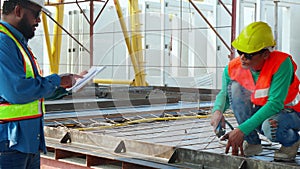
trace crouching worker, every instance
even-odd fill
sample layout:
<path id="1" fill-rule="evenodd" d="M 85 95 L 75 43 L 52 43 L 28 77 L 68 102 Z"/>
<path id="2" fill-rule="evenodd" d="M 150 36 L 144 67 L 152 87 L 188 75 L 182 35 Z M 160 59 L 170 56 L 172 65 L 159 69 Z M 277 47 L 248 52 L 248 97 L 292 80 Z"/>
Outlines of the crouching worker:
<path id="1" fill-rule="evenodd" d="M 232 155 L 253 156 L 262 152 L 262 146 L 257 131 L 261 132 L 269 139 L 274 142 L 280 142 L 281 148 L 275 151 L 274 159 L 278 161 L 290 161 L 294 160 L 300 143 L 298 131 L 300 130 L 300 105 L 299 80 L 295 73 L 297 66 L 290 55 L 279 51 L 274 51 L 273 48 L 276 44 L 273 37 L 272 31 L 269 25 L 263 22 L 254 22 L 244 28 L 239 36 L 232 42 L 232 46 L 237 49 L 239 56 L 231 61 L 224 69 L 222 80 L 222 88 L 216 99 L 211 122 L 215 132 L 219 122 L 224 129 L 225 126 L 223 112 L 230 106 L 238 123 L 238 127 L 225 135 L 221 139 L 228 139 L 227 143 L 225 153 L 229 152 L 230 146 L 232 149 Z"/>

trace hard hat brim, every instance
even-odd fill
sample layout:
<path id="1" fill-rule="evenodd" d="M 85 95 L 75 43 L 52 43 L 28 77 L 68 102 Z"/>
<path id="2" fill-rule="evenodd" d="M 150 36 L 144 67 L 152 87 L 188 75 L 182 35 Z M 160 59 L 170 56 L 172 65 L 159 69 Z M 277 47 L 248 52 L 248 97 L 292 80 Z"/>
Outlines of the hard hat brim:
<path id="1" fill-rule="evenodd" d="M 50 15 L 51 13 L 47 8 L 43 7 L 42 6 L 42 11 L 47 14 Z"/>

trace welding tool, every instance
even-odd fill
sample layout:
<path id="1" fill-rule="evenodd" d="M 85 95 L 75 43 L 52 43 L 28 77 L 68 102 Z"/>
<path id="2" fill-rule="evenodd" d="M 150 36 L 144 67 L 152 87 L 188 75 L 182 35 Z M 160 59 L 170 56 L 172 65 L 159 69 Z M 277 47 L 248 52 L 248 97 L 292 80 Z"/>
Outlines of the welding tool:
<path id="1" fill-rule="evenodd" d="M 216 128 L 215 133 L 218 138 L 219 138 L 225 134 L 226 133 L 226 129 L 221 126 L 221 122 L 223 120 L 220 120 L 220 122 L 219 122 L 217 127 Z M 233 126 L 226 120 L 225 119 L 225 123 L 232 129 L 230 130 L 234 130 Z"/>

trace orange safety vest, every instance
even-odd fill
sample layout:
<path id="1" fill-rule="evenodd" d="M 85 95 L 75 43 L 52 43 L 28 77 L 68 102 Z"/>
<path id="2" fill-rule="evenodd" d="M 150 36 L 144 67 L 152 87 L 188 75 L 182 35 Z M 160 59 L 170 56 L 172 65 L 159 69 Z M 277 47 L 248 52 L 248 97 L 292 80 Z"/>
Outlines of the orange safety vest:
<path id="1" fill-rule="evenodd" d="M 29 103 L 23 104 L 12 104 L 8 103 L 0 104 L 0 121 L 4 122 L 9 121 L 13 121 L 29 119 L 41 117 L 42 116 L 45 109 L 44 106 L 43 99 L 41 99 Z M 32 63 L 30 59 L 31 56 L 34 60 L 34 58 L 31 52 L 28 53 L 23 46 L 11 32 L 2 24 L 0 24 L 0 32 L 5 34 L 9 36 L 15 43 L 19 49 L 21 53 L 23 59 L 24 65 L 24 71 L 26 74 L 26 78 L 35 78 L 36 75 L 34 74 L 33 65 L 31 64 L 37 64 L 36 62 Z"/>
<path id="2" fill-rule="evenodd" d="M 300 113 L 300 101 L 299 84 L 299 80 L 296 74 L 297 66 L 293 60 L 292 57 L 285 53 L 279 51 L 275 51 L 270 53 L 270 57 L 266 60 L 258 78 L 256 84 L 255 83 L 250 70 L 242 68 L 241 64 L 240 57 L 235 58 L 229 63 L 228 68 L 228 72 L 231 79 L 236 81 L 248 90 L 252 92 L 251 97 L 251 101 L 256 105 L 262 106 L 266 104 L 268 99 L 269 91 L 272 80 L 273 75 L 277 72 L 281 64 L 285 61 L 287 57 L 290 57 L 294 68 L 294 73 L 293 80 L 289 87 L 288 93 L 284 103 L 285 108 L 290 108 Z"/>

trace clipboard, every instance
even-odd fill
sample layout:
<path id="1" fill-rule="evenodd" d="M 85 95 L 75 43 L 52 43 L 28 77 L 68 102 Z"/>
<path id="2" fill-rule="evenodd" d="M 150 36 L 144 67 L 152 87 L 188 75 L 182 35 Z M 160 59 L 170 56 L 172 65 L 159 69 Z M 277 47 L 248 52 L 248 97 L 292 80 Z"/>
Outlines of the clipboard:
<path id="1" fill-rule="evenodd" d="M 83 78 L 78 80 L 77 81 L 74 86 L 70 87 L 71 88 L 66 88 L 67 92 L 68 91 L 72 90 L 72 92 L 76 92 L 86 85 L 87 83 L 99 73 L 103 70 L 104 70 L 105 66 L 100 66 L 102 67 L 96 66 L 92 66 L 88 71 L 88 73 L 84 75 L 83 74 Z"/>

